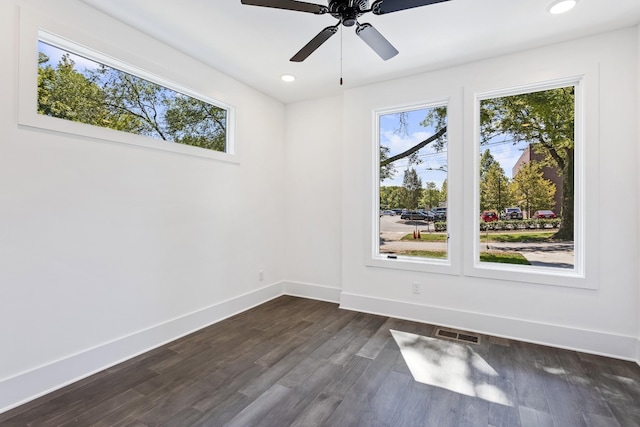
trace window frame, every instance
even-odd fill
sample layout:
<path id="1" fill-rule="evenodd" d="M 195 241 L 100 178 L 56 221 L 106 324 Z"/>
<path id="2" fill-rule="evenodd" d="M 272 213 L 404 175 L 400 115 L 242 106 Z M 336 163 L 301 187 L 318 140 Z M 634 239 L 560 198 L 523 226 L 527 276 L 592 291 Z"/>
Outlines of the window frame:
<path id="1" fill-rule="evenodd" d="M 586 196 L 587 180 L 585 173 L 587 158 L 587 138 L 586 119 L 587 113 L 593 122 L 589 134 L 597 135 L 597 115 L 587 112 L 586 98 L 588 92 L 593 92 L 595 88 L 587 89 L 587 75 L 583 74 L 567 77 L 547 80 L 535 83 L 506 86 L 496 89 L 470 91 L 468 101 L 472 106 L 467 111 L 472 110 L 472 135 L 473 147 L 466 159 L 467 170 L 474 172 L 467 182 L 472 182 L 473 205 L 466 213 L 472 232 L 468 234 L 472 239 L 473 244 L 465 247 L 465 275 L 483 278 L 515 281 L 547 285 L 596 289 L 597 281 L 587 279 L 587 270 L 592 271 L 596 266 L 588 266 L 586 246 L 587 236 L 586 224 L 587 210 Z M 479 189 L 480 169 L 479 160 L 482 148 L 480 144 L 480 104 L 482 100 L 552 89 L 566 86 L 575 86 L 574 143 L 574 268 L 570 270 L 548 267 L 480 262 L 480 217 L 472 213 L 478 211 L 480 193 Z M 598 239 L 595 230 L 591 235 L 591 244 Z M 590 176 L 595 177 L 597 184 L 597 170 L 590 170 Z M 589 152 L 598 141 L 595 137 Z M 597 82 L 597 75 L 592 81 Z M 589 261 L 594 258 L 589 254 Z M 591 98 L 592 103 L 598 101 Z"/>
<path id="2" fill-rule="evenodd" d="M 402 270 L 455 275 L 459 274 L 458 259 L 455 255 L 455 241 L 452 237 L 451 232 L 453 226 L 457 226 L 457 221 L 448 214 L 447 223 L 447 259 L 442 259 L 400 256 L 391 258 L 386 254 L 380 254 L 379 250 L 380 226 L 379 216 L 380 208 L 380 117 L 385 115 L 443 106 L 447 107 L 447 163 L 448 167 L 447 178 L 448 193 L 446 206 L 449 212 L 452 202 L 450 195 L 452 184 L 450 170 L 452 155 L 449 147 L 451 139 L 451 133 L 456 134 L 452 129 L 450 110 L 452 106 L 452 101 L 451 97 L 433 99 L 429 101 L 386 107 L 374 108 L 372 112 L 373 136 L 372 174 L 373 178 L 371 216 L 371 237 L 369 255 L 366 261 L 367 266 Z M 455 178 L 452 182 L 455 186 Z"/>
<path id="3" fill-rule="evenodd" d="M 236 144 L 236 115 L 235 108 L 228 104 L 204 95 L 197 91 L 154 73 L 109 55 L 91 47 L 86 42 L 89 37 L 23 8 L 20 8 L 20 23 L 18 101 L 18 125 L 41 129 L 106 141 L 159 150 L 185 155 L 211 159 L 234 163 L 239 163 Z M 157 139 L 150 137 L 44 115 L 37 113 L 38 40 L 40 41 L 116 69 L 226 110 L 226 143 L 224 152 Z M 71 40 L 81 40 L 84 44 Z"/>

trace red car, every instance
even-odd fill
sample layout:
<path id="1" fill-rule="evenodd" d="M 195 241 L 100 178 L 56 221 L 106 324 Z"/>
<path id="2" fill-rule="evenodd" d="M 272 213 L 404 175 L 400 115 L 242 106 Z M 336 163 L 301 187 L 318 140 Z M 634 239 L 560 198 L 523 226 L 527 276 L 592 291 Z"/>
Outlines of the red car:
<path id="1" fill-rule="evenodd" d="M 492 222 L 500 220 L 496 212 L 492 211 L 483 211 L 481 215 L 481 220 L 484 222 Z"/>
<path id="2" fill-rule="evenodd" d="M 534 212 L 533 218 L 538 219 L 552 219 L 557 218 L 557 216 L 553 211 L 549 210 L 538 210 Z"/>

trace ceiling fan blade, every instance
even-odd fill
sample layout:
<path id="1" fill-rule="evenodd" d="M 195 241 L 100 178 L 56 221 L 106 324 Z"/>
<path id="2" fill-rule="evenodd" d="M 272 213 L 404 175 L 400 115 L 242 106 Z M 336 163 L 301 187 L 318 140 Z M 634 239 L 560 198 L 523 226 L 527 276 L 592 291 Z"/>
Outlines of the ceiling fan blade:
<path id="1" fill-rule="evenodd" d="M 241 4 L 248 5 L 268 7 L 296 11 L 307 12 L 317 14 L 323 14 L 328 12 L 328 8 L 327 6 L 293 0 L 241 0 Z"/>
<path id="2" fill-rule="evenodd" d="M 366 43 L 385 61 L 393 57 L 399 53 L 397 49 L 380 33 L 371 25 L 367 23 L 357 25 L 356 34 Z"/>
<path id="3" fill-rule="evenodd" d="M 450 0 L 377 0 L 372 4 L 371 9 L 374 14 L 379 15 L 390 13 L 412 8 L 430 5 L 442 2 L 448 1 Z"/>
<path id="4" fill-rule="evenodd" d="M 338 25 L 327 27 L 319 33 L 310 41 L 297 53 L 289 61 L 296 62 L 302 62 L 332 36 L 338 31 L 339 23 Z"/>

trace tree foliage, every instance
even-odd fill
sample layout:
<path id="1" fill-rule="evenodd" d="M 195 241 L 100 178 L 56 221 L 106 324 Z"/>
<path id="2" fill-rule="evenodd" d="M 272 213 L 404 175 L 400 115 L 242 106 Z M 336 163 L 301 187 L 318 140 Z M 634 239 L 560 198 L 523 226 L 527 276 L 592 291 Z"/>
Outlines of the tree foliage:
<path id="1" fill-rule="evenodd" d="M 556 190 L 555 185 L 550 180 L 543 178 L 542 165 L 536 162 L 529 162 L 522 166 L 514 178 L 512 185 L 513 193 L 518 205 L 522 206 L 524 211 L 527 212 L 529 218 L 531 218 L 533 212 L 537 210 L 546 209 L 553 209 L 555 202 L 554 198 Z"/>
<path id="2" fill-rule="evenodd" d="M 493 166 L 499 166 L 499 162 L 497 162 L 491 153 L 489 149 L 486 149 L 482 154 L 480 160 L 480 180 L 484 177 Z"/>
<path id="3" fill-rule="evenodd" d="M 480 182 L 480 210 L 494 210 L 500 213 L 504 208 L 513 205 L 513 198 L 510 190 L 509 181 L 499 163 L 495 162 L 490 164 L 485 172 L 481 175 Z"/>
<path id="4" fill-rule="evenodd" d="M 414 168 L 410 168 L 406 170 L 405 169 L 403 181 L 404 195 L 403 206 L 408 209 L 417 209 L 422 197 L 422 182 Z"/>
<path id="5" fill-rule="evenodd" d="M 441 202 L 446 201 L 442 199 L 442 191 L 438 190 L 436 184 L 433 182 L 427 182 L 424 189 L 422 198 L 420 204 L 428 209 L 431 209 L 439 206 Z"/>
<path id="6" fill-rule="evenodd" d="M 381 186 L 380 189 L 380 207 L 383 209 L 401 208 L 403 206 L 403 202 L 404 188 L 400 186 Z"/>
<path id="7" fill-rule="evenodd" d="M 101 65 L 94 69 L 79 71 L 68 53 L 64 53 L 56 66 L 49 65 L 49 58 L 40 52 L 38 74 L 38 113 L 64 119 L 127 132 L 223 152 L 226 148 L 226 110 L 116 69 Z"/>
<path id="8" fill-rule="evenodd" d="M 49 58 L 40 52 L 39 57 L 38 80 L 38 113 L 62 119 L 105 127 L 109 127 L 113 129 L 132 132 L 139 126 L 137 119 L 133 115 L 112 114 L 105 104 L 105 95 L 100 87 L 75 69 L 75 64 L 68 54 L 63 55 L 55 68 L 47 64 Z"/>

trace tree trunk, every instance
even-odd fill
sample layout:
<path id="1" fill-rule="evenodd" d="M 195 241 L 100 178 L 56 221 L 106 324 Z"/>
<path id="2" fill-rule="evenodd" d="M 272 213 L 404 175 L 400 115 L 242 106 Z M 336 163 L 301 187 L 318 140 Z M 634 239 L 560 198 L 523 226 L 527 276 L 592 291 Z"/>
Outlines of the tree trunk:
<path id="1" fill-rule="evenodd" d="M 574 152 L 573 148 L 568 148 L 566 151 L 566 155 L 564 165 L 562 172 L 562 188 L 563 192 L 561 209 L 560 213 L 561 217 L 561 221 L 560 228 L 553 238 L 569 241 L 574 241 Z"/>

